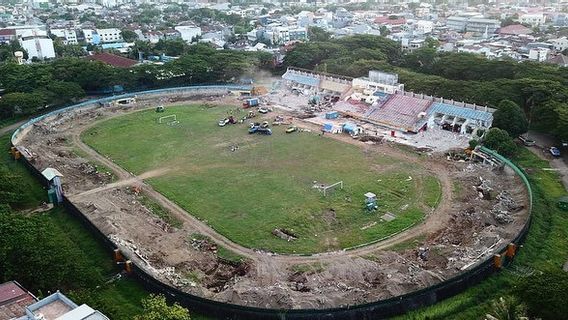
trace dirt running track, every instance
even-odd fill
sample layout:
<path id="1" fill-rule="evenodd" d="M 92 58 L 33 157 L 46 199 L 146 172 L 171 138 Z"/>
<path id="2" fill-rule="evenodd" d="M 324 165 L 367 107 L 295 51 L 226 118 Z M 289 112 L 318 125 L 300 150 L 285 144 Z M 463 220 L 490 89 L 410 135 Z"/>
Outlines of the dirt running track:
<path id="1" fill-rule="evenodd" d="M 267 254 L 245 247 L 233 242 L 217 232 L 212 228 L 196 218 L 179 206 L 155 190 L 143 180 L 166 173 L 168 169 L 154 170 L 137 176 L 133 175 L 85 144 L 80 138 L 82 132 L 109 118 L 106 118 L 92 123 L 72 133 L 72 143 L 86 153 L 93 160 L 102 164 L 112 170 L 115 175 L 119 177 L 119 181 L 71 197 L 71 199 L 111 189 L 116 187 L 136 184 L 141 186 L 145 193 L 151 198 L 169 211 L 182 221 L 189 224 L 202 234 L 208 236 L 216 242 L 233 251 L 252 260 L 265 259 Z M 283 255 L 270 255 L 272 259 L 293 264 L 310 263 L 316 261 L 325 263 L 344 257 L 357 257 L 369 254 L 380 249 L 385 249 L 404 241 L 433 233 L 445 226 L 449 219 L 452 200 L 452 182 L 443 165 L 435 163 L 423 162 L 422 164 L 431 169 L 439 178 L 442 188 L 442 195 L 438 208 L 428 215 L 424 221 L 418 225 L 381 242 L 347 251 L 340 251 L 320 253 L 309 256 Z M 387 147 L 389 155 L 411 162 L 417 162 L 416 157 L 411 157 L 396 148 Z M 329 135 L 325 138 L 330 137 L 344 142 L 362 146 L 363 143 L 345 136 L 335 135 Z M 302 122 L 302 126 L 307 127 L 308 123 Z"/>
<path id="2" fill-rule="evenodd" d="M 373 148 L 405 161 L 418 164 L 438 177 L 442 187 L 442 195 L 438 207 L 427 215 L 423 222 L 384 241 L 352 250 L 321 253 L 308 256 L 272 254 L 245 247 L 231 241 L 152 188 L 144 179 L 156 177 L 176 168 L 162 168 L 135 176 L 83 143 L 80 138 L 82 132 L 102 121 L 144 109 L 156 103 L 155 98 L 140 101 L 128 110 L 108 107 L 68 114 L 36 124 L 17 144 L 28 148 L 35 155 L 33 164 L 41 170 L 52 165 L 64 174 L 64 188 L 69 198 L 102 232 L 106 234 L 133 260 L 163 281 L 190 293 L 210 299 L 244 305 L 273 308 L 325 308 L 366 303 L 399 295 L 431 285 L 458 273 L 483 257 L 492 255 L 492 248 L 508 243 L 524 223 L 526 216 L 526 192 L 518 186 L 520 182 L 509 172 L 496 173 L 481 165 L 448 161 L 444 156 L 416 156 L 415 152 L 384 144 L 370 146 L 345 136 L 327 134 L 324 139 L 336 139 L 365 148 Z M 144 194 L 156 202 L 183 223 L 180 228 L 172 228 L 141 205 L 136 195 L 129 191 L 129 186 L 138 186 Z M 211 245 L 220 245 L 248 259 L 238 266 L 227 264 L 217 258 L 216 252 Z M 500 196 L 489 200 L 482 200 L 474 187 L 480 184 L 480 178 L 487 182 Z M 112 182 L 92 170 L 92 162 L 99 163 L 112 170 L 118 180 Z M 188 238 L 192 233 L 208 236 L 206 241 Z M 296 119 L 297 126 L 315 129 L 312 125 Z M 508 212 L 505 218 L 495 221 L 497 212 Z M 407 249 L 389 250 L 392 246 L 404 243 Z M 220 104 L 236 104 L 240 102 L 226 98 Z M 502 200 L 518 209 L 512 211 L 503 206 Z M 78 149 L 82 155 L 78 157 L 74 150 Z"/>

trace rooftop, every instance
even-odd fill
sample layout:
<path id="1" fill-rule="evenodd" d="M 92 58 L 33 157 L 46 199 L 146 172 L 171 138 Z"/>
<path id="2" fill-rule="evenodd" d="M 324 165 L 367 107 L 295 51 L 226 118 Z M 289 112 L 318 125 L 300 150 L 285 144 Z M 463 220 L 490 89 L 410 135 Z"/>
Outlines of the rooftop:
<path id="1" fill-rule="evenodd" d="M 432 106 L 429 110 L 429 114 L 438 113 L 461 118 L 478 121 L 492 121 L 493 117 L 492 113 L 479 110 L 475 110 L 470 108 L 466 108 L 444 103 L 436 102 Z"/>
<path id="2" fill-rule="evenodd" d="M 15 281 L 11 281 L 1 284 L 0 285 L 0 320 L 5 320 L 25 316 L 26 312 L 25 307 L 35 302 L 36 298 L 24 289 Z"/>
<path id="3" fill-rule="evenodd" d="M 401 94 L 394 94 L 384 104 L 383 106 L 374 108 L 367 115 L 368 120 L 386 125 L 389 127 L 411 131 L 417 130 L 415 127 L 418 122 L 422 114 L 425 115 L 424 113 L 430 105 L 431 101 L 415 97 L 408 96 Z"/>
<path id="4" fill-rule="evenodd" d="M 499 29 L 499 34 L 510 35 L 519 35 L 523 34 L 524 35 L 533 33 L 531 29 L 519 24 L 515 24 L 517 25 L 511 25 L 503 27 Z"/>
<path id="5" fill-rule="evenodd" d="M 95 61 L 99 61 L 119 68 L 129 68 L 137 64 L 138 61 L 126 58 L 116 55 L 109 53 L 99 53 L 86 57 L 87 60 Z"/>

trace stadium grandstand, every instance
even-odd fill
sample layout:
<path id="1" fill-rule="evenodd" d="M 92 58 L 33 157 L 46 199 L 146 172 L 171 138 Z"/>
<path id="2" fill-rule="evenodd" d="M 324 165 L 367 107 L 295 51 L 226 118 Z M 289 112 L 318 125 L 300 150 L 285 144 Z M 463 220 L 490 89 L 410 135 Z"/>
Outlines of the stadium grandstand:
<path id="1" fill-rule="evenodd" d="M 393 130 L 397 130 L 405 132 L 417 132 L 430 128 L 439 127 L 446 130 L 462 134 L 475 134 L 480 130 L 484 130 L 491 127 L 493 119 L 493 109 L 436 97 L 404 91 L 404 85 L 398 82 L 398 75 L 374 70 L 369 71 L 369 77 L 353 78 L 312 71 L 298 68 L 289 67 L 282 77 L 291 89 L 310 90 L 312 94 L 334 95 L 343 98 L 334 105 L 333 109 L 346 116 Z"/>
<path id="2" fill-rule="evenodd" d="M 347 93 L 351 88 L 353 78 L 325 73 L 311 71 L 305 69 L 289 67 L 286 72 L 282 77 L 290 87 L 298 89 L 307 89 L 312 90 L 316 93 L 320 93 L 332 95 L 337 95 L 341 96 Z"/>
<path id="3" fill-rule="evenodd" d="M 421 127 L 427 123 L 426 112 L 432 102 L 428 100 L 418 97 L 413 94 L 409 95 L 403 94 L 394 94 L 381 106 L 372 107 L 365 116 L 365 120 L 376 124 L 403 131 L 411 132 L 415 132 L 419 131 Z"/>
<path id="4" fill-rule="evenodd" d="M 478 110 L 474 105 L 474 108 L 462 107 L 446 103 L 434 102 L 428 111 L 428 127 L 433 127 L 437 125 L 450 128 L 454 131 L 458 131 L 462 134 L 476 134 L 479 129 L 484 130 L 491 127 L 493 119 L 492 113 L 487 110 L 489 108 L 482 108 L 485 110 Z"/>

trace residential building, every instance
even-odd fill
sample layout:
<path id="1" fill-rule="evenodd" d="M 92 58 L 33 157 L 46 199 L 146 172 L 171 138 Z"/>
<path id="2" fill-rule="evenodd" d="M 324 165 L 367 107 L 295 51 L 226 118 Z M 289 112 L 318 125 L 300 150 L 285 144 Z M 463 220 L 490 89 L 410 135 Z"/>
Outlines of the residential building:
<path id="1" fill-rule="evenodd" d="M 78 44 L 77 34 L 75 30 L 73 29 L 50 29 L 50 33 L 55 36 L 63 40 L 63 43 L 67 45 L 68 44 Z"/>
<path id="2" fill-rule="evenodd" d="M 95 54 L 85 57 L 85 59 L 93 61 L 99 61 L 109 65 L 111 65 L 117 68 L 129 68 L 139 63 L 138 61 L 130 59 L 120 56 L 109 53 L 104 52 Z"/>
<path id="3" fill-rule="evenodd" d="M 563 51 L 567 49 L 568 49 L 568 38 L 565 36 L 557 39 L 552 39 L 550 40 L 553 45 L 555 50 L 559 51 Z"/>
<path id="4" fill-rule="evenodd" d="M 434 27 L 434 23 L 431 21 L 422 20 L 418 20 L 414 25 L 415 31 L 420 34 L 428 34 L 432 32 Z"/>
<path id="5" fill-rule="evenodd" d="M 105 29 L 97 29 L 96 32 L 99 36 L 102 43 L 106 43 L 119 42 L 123 41 L 122 37 L 121 32 L 119 29 L 115 28 L 109 28 Z"/>
<path id="6" fill-rule="evenodd" d="M 504 36 L 511 35 L 515 36 L 532 34 L 533 32 L 531 29 L 524 26 L 520 24 L 513 24 L 515 25 L 510 25 L 503 27 L 498 30 L 499 35 Z"/>
<path id="7" fill-rule="evenodd" d="M 298 40 L 303 41 L 308 40 L 308 33 L 307 28 L 298 27 L 298 28 L 289 29 L 289 37 L 290 41 Z"/>
<path id="8" fill-rule="evenodd" d="M 529 53 L 528 58 L 535 61 L 542 62 L 547 60 L 548 56 L 548 53 L 551 51 L 547 48 L 533 48 L 529 50 Z"/>
<path id="9" fill-rule="evenodd" d="M 202 35 L 202 31 L 200 27 L 192 26 L 176 26 L 174 29 L 180 33 L 182 39 L 188 43 L 192 43 L 195 40 Z"/>
<path id="10" fill-rule="evenodd" d="M 545 23 L 545 17 L 543 13 L 539 13 L 535 14 L 525 14 L 520 16 L 518 21 L 522 24 L 528 24 L 532 26 L 537 26 L 541 25 Z"/>
<path id="11" fill-rule="evenodd" d="M 16 31 L 13 29 L 0 29 L 0 44 L 4 43 L 8 43 L 14 40 L 16 40 Z"/>
<path id="12" fill-rule="evenodd" d="M 18 319 L 26 315 L 26 307 L 36 302 L 37 298 L 20 285 L 17 281 L 11 281 L 1 284 L 0 285 L 0 319 Z"/>
<path id="13" fill-rule="evenodd" d="M 5 320 L 37 320 L 41 319 L 46 320 L 108 320 L 110 319 L 99 311 L 92 308 L 85 304 L 79 306 L 63 294 L 58 291 L 40 300 L 30 293 L 18 283 L 15 280 L 0 284 L 0 319 Z"/>
<path id="14" fill-rule="evenodd" d="M 21 37 L 19 40 L 20 44 L 27 52 L 30 60 L 34 58 L 41 60 L 55 58 L 55 53 L 52 39 L 48 37 L 47 32 L 40 30 L 27 30 L 22 33 Z"/>
<path id="15" fill-rule="evenodd" d="M 101 39 L 99 35 L 95 30 L 89 29 L 84 29 L 82 30 L 83 34 L 83 37 L 86 43 L 90 44 L 97 45 L 101 42 Z"/>
<path id="16" fill-rule="evenodd" d="M 562 54 L 557 54 L 547 60 L 548 63 L 555 64 L 561 67 L 568 67 L 568 56 L 566 56 Z"/>
<path id="17" fill-rule="evenodd" d="M 472 32 L 482 34 L 486 33 L 493 34 L 496 30 L 500 28 L 500 20 L 480 18 L 470 17 L 453 16 L 447 18 L 446 22 L 446 26 L 451 29 L 460 32 Z"/>

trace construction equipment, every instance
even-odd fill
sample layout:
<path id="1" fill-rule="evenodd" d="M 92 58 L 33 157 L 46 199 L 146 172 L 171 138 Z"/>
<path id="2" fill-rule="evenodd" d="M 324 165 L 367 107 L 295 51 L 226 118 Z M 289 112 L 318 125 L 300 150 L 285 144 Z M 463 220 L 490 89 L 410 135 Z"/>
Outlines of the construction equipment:
<path id="1" fill-rule="evenodd" d="M 251 91 L 251 94 L 254 95 L 258 96 L 267 94 L 268 92 L 266 88 L 267 87 L 261 86 L 254 86 Z"/>
<path id="2" fill-rule="evenodd" d="M 248 108 L 255 107 L 259 105 L 259 101 L 258 98 L 249 98 L 251 99 L 246 99 L 244 103 L 243 104 L 243 108 Z"/>

